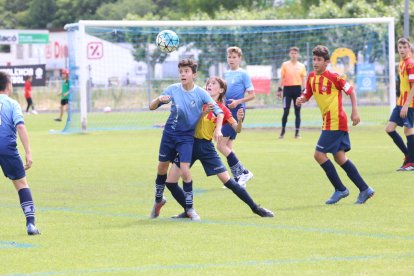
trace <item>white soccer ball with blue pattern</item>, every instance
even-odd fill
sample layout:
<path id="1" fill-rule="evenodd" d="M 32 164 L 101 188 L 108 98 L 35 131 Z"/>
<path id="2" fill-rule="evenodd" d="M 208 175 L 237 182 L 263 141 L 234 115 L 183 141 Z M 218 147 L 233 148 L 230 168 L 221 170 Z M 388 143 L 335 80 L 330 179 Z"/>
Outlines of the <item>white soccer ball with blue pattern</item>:
<path id="1" fill-rule="evenodd" d="M 177 34 L 173 31 L 169 30 L 164 30 L 159 33 L 158 34 L 156 38 L 156 43 L 160 51 L 168 53 L 174 52 L 178 48 L 179 44 L 179 38 Z"/>

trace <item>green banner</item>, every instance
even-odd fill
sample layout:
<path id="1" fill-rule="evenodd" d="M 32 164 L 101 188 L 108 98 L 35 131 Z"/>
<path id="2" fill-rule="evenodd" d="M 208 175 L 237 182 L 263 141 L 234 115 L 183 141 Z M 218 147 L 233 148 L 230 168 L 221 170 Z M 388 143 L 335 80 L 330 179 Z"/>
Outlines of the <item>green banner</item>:
<path id="1" fill-rule="evenodd" d="M 48 44 L 49 42 L 49 34 L 47 33 L 19 33 L 18 36 L 18 44 Z"/>

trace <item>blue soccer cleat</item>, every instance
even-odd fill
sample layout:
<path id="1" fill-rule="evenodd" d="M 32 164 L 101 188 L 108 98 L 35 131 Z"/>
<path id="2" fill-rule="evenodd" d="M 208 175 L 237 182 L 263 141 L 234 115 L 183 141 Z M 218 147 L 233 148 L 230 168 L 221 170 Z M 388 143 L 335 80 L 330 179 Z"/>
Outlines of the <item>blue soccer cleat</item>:
<path id="1" fill-rule="evenodd" d="M 345 191 L 341 191 L 335 190 L 335 191 L 331 196 L 325 203 L 328 204 L 334 204 L 336 203 L 343 198 L 347 197 L 349 194 L 349 190 L 347 189 L 343 190 Z"/>
<path id="2" fill-rule="evenodd" d="M 375 192 L 372 188 L 368 187 L 367 189 L 359 193 L 358 197 L 355 203 L 356 204 L 364 204 L 367 200 L 373 196 L 374 196 Z"/>
<path id="3" fill-rule="evenodd" d="M 41 234 L 39 230 L 38 230 L 34 224 L 29 223 L 27 226 L 27 234 L 30 235 L 37 235 Z"/>

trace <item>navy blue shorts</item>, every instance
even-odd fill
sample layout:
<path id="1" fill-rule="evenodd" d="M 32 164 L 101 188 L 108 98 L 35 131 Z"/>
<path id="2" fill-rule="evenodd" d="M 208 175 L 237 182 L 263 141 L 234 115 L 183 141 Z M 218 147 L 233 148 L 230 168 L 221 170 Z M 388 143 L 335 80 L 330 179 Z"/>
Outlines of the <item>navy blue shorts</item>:
<path id="1" fill-rule="evenodd" d="M 320 152 L 327 153 L 332 153 L 334 156 L 337 152 L 342 150 L 346 152 L 350 150 L 351 146 L 348 132 L 338 130 L 336 131 L 331 131 L 323 130 L 317 143 L 315 150 Z"/>
<path id="2" fill-rule="evenodd" d="M 396 123 L 397 125 L 401 127 L 403 126 L 409 128 L 413 128 L 414 126 L 414 108 L 408 108 L 407 117 L 405 118 L 401 118 L 400 116 L 400 112 L 402 108 L 402 106 L 396 106 L 393 110 L 388 121 Z"/>
<path id="3" fill-rule="evenodd" d="M 201 163 L 207 176 L 216 175 L 223 172 L 227 171 L 227 170 L 216 150 L 214 144 L 210 141 L 203 139 L 199 139 L 195 138 L 194 141 L 193 151 L 191 163 L 191 167 L 199 159 Z M 179 167 L 179 163 L 182 159 L 178 156 L 173 162 Z"/>
<path id="4" fill-rule="evenodd" d="M 0 155 L 0 165 L 5 176 L 10 179 L 13 180 L 17 180 L 22 178 L 26 176 L 23 163 L 17 151 L 16 152 L 16 153 L 12 155 Z"/>
<path id="5" fill-rule="evenodd" d="M 190 163 L 191 161 L 194 139 L 192 135 L 184 136 L 176 136 L 168 134 L 164 132 L 160 143 L 159 154 L 159 162 L 166 162 L 168 161 L 173 162 L 178 153 L 179 154 L 181 162 Z"/>
<path id="6" fill-rule="evenodd" d="M 230 124 L 226 124 L 222 127 L 222 131 L 223 137 L 228 137 L 232 140 L 235 140 L 237 135 L 237 133 Z M 243 108 L 244 113 L 245 111 L 245 107 L 243 107 L 240 105 L 235 108 L 230 110 L 235 120 L 237 121 L 237 113 L 239 108 Z M 243 120 L 244 122 L 244 117 Z"/>

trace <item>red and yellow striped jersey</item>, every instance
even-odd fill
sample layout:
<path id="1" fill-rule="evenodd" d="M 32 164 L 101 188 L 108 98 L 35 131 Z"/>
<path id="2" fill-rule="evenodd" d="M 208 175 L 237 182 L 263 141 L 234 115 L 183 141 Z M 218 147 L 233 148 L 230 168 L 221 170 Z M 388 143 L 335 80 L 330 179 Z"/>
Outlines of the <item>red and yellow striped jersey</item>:
<path id="1" fill-rule="evenodd" d="M 400 88 L 400 95 L 398 99 L 397 100 L 397 105 L 399 106 L 403 106 L 407 100 L 407 98 L 411 88 L 411 85 L 414 85 L 414 60 L 410 57 L 400 61 L 399 66 Z M 414 98 L 410 99 L 411 102 L 408 107 L 414 107 Z"/>
<path id="2" fill-rule="evenodd" d="M 195 131 L 194 137 L 200 139 L 212 140 L 215 128 L 216 128 L 216 122 L 217 118 L 213 112 L 209 112 L 209 113 L 201 118 L 197 124 Z M 216 103 L 223 112 L 224 116 L 223 121 L 223 125 L 227 123 L 232 124 L 234 124 L 236 121 L 232 115 L 230 111 L 226 106 L 219 102 Z M 206 108 L 205 106 L 204 109 Z"/>
<path id="3" fill-rule="evenodd" d="M 327 70 L 319 76 L 314 71 L 309 74 L 304 95 L 308 100 L 313 96 L 314 96 L 322 114 L 323 120 L 322 130 L 337 130 L 348 131 L 347 116 L 343 108 L 342 101 L 342 91 L 348 95 L 353 91 L 353 87 L 337 74 Z"/>

